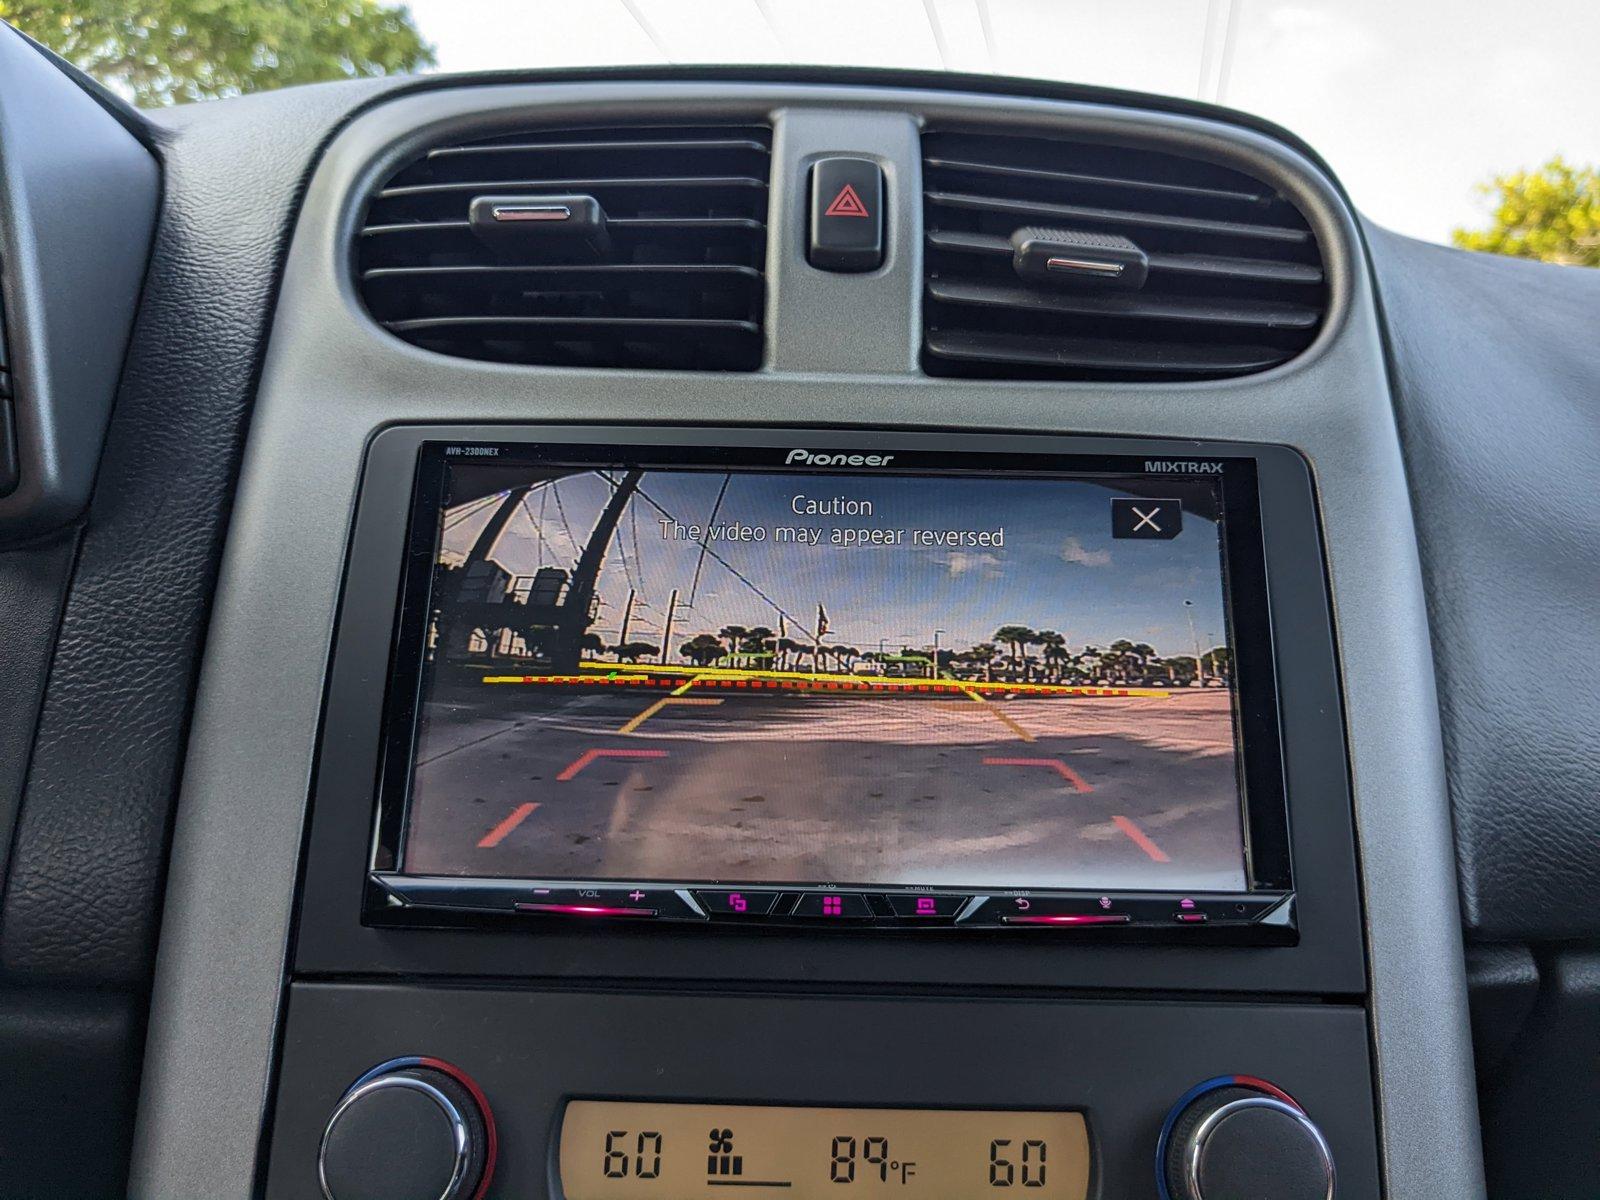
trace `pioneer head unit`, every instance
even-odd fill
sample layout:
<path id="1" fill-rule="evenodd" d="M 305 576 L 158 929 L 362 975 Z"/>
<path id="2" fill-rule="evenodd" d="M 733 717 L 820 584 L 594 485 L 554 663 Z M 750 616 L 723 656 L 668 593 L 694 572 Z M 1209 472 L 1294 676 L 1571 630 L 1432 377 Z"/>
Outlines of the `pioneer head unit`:
<path id="1" fill-rule="evenodd" d="M 882 434 L 860 448 L 668 442 L 424 442 L 418 456 L 388 700 L 365 920 L 400 925 L 550 918 L 1006 931 L 1069 927 L 1203 940 L 1294 940 L 1293 890 L 1256 473 L 1252 457 L 1069 456 L 895 447 Z"/>

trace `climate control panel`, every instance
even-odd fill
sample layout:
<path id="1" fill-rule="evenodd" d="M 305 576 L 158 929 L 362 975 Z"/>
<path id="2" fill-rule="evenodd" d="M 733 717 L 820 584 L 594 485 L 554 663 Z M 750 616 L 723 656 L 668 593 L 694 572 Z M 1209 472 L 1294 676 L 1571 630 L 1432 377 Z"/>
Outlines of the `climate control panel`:
<path id="1" fill-rule="evenodd" d="M 266 1195 L 272 1200 L 321 1195 L 333 1200 L 541 1200 L 940 1200 L 956 1196 L 1006 1200 L 1321 1200 L 1380 1197 L 1365 1017 L 1359 1004 L 1182 1002 L 873 995 L 552 990 L 408 983 L 299 982 L 292 986 L 271 1130 Z"/>
<path id="2" fill-rule="evenodd" d="M 669 1196 L 674 1200 L 720 1200 L 727 1188 L 797 1200 L 889 1191 L 902 1200 L 937 1200 L 952 1193 L 1007 1198 L 1015 1187 L 1036 1200 L 1088 1200 L 1094 1164 L 1089 1116 L 1083 1111 L 1030 1112 L 1011 1109 L 883 1108 L 573 1099 L 565 1104 L 549 1148 L 565 1200 L 609 1200 Z M 387 1061 L 364 1073 L 342 1097 L 327 1121 L 318 1154 L 318 1175 L 326 1200 L 479 1200 L 491 1185 L 498 1151 L 494 1120 L 483 1091 L 457 1068 L 435 1057 L 411 1056 Z M 1333 1200 L 1335 1172 L 1331 1148 L 1311 1116 L 1284 1089 L 1254 1077 L 1227 1074 L 1194 1086 L 1174 1103 L 1152 1149 L 1160 1200 Z"/>

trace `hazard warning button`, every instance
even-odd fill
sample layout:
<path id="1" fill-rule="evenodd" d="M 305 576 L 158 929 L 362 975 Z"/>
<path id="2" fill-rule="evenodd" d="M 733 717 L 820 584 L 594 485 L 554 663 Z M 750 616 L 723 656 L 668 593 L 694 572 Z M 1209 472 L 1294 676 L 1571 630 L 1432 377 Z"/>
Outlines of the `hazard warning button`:
<path id="1" fill-rule="evenodd" d="M 812 167 L 810 185 L 808 261 L 819 269 L 851 272 L 870 271 L 880 266 L 883 259 L 884 199 L 883 174 L 877 163 L 869 159 L 842 156 L 819 159 Z"/>

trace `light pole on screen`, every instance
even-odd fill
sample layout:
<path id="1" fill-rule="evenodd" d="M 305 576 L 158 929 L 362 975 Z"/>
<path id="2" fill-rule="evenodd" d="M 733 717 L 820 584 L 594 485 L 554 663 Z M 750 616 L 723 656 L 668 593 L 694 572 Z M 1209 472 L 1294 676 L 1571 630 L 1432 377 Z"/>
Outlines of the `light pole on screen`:
<path id="1" fill-rule="evenodd" d="M 1196 666 L 1197 683 L 1202 689 L 1205 685 L 1205 674 L 1203 660 L 1201 656 L 1199 639 L 1197 634 L 1192 611 L 1195 603 L 1190 599 L 1183 599 L 1183 604 L 1190 631 Z"/>

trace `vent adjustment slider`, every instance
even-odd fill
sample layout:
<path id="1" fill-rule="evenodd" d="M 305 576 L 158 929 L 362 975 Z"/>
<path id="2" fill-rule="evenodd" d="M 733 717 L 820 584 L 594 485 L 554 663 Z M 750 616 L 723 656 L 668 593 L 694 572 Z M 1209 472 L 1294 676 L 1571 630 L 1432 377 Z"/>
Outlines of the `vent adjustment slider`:
<path id="1" fill-rule="evenodd" d="M 1149 257 L 1135 242 L 1123 236 L 1041 226 L 1025 226 L 1015 230 L 1010 236 L 1013 270 L 1026 280 L 1064 287 L 1089 286 L 1136 290 L 1144 287 L 1149 271 Z"/>
<path id="2" fill-rule="evenodd" d="M 536 246 L 550 257 L 568 259 L 606 256 L 610 249 L 606 212 L 594 196 L 583 194 L 476 195 L 469 203 L 469 229 L 485 244 L 498 251 L 526 251 Z"/>

